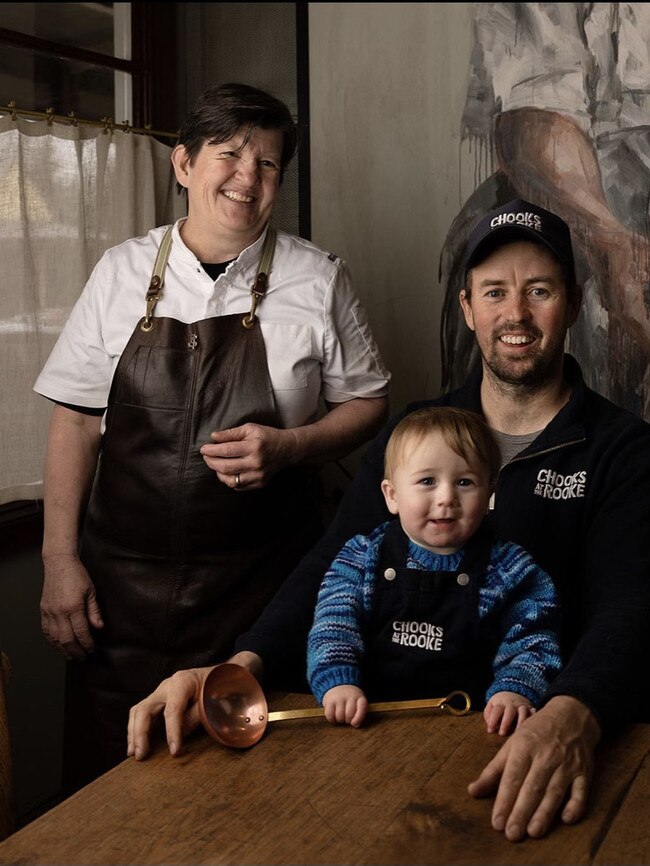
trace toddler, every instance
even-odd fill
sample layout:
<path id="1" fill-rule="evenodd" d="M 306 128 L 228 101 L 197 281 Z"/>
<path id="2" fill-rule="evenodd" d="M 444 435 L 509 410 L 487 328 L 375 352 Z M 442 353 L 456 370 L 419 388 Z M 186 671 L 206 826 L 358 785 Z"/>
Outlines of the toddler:
<path id="1" fill-rule="evenodd" d="M 389 440 L 385 455 L 385 476 L 381 486 L 389 512 L 399 518 L 384 523 L 367 536 L 357 535 L 345 544 L 323 579 L 308 642 L 308 676 L 311 689 L 324 708 L 328 721 L 361 725 L 370 700 L 394 700 L 444 696 L 457 688 L 469 692 L 474 707 L 483 708 L 488 731 L 506 735 L 533 712 L 561 667 L 557 596 L 551 579 L 520 546 L 493 538 L 484 521 L 500 465 L 499 449 L 486 423 L 476 413 L 449 407 L 431 407 L 410 413 L 397 425 Z"/>

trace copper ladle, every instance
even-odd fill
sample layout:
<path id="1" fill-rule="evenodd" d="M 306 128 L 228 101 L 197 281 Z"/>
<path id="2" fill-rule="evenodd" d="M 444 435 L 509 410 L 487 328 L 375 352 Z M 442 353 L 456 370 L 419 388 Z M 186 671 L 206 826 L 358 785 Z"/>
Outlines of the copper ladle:
<path id="1" fill-rule="evenodd" d="M 223 745 L 236 748 L 247 748 L 258 742 L 262 737 L 269 722 L 293 719 L 324 717 L 323 707 L 270 712 L 261 685 L 247 669 L 232 663 L 224 663 L 216 666 L 207 677 L 200 695 L 199 710 L 202 723 L 209 735 Z M 368 704 L 368 713 L 412 709 L 437 708 L 458 716 L 467 714 L 472 706 L 469 696 L 464 691 L 454 691 L 442 698 L 438 698 Z M 450 702 L 456 698 L 462 699 L 463 707 L 455 707 Z"/>

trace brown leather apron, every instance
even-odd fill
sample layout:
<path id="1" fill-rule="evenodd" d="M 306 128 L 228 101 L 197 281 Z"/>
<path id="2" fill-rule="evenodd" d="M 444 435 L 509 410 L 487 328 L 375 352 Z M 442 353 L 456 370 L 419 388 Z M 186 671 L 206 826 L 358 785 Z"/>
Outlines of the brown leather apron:
<path id="1" fill-rule="evenodd" d="M 234 490 L 220 482 L 198 452 L 212 432 L 250 422 L 279 427 L 262 334 L 254 311 L 267 286 L 258 277 L 254 286 L 252 312 L 207 319 L 188 324 L 169 318 L 152 318 L 164 276 L 164 263 L 158 284 L 153 276 L 146 316 L 137 325 L 119 361 L 111 388 L 99 464 L 86 516 L 81 556 L 95 585 L 105 627 L 95 633 L 96 651 L 79 666 L 104 746 L 112 739 L 118 760 L 125 756 L 127 709 L 155 688 L 163 678 L 179 669 L 216 663 L 230 655 L 236 637 L 250 627 L 284 580 L 320 534 L 320 486 L 314 470 L 288 469 L 278 473 L 260 490 Z"/>

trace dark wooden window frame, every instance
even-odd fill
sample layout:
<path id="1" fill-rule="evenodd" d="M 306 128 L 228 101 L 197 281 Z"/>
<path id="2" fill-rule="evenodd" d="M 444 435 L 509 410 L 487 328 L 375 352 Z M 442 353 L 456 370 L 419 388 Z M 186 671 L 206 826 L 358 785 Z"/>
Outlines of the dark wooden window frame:
<path id="1" fill-rule="evenodd" d="M 176 35 L 176 3 L 141 3 L 133 2 L 131 6 L 132 59 L 128 60 L 64 44 L 0 27 L 0 44 L 61 58 L 90 64 L 108 69 L 131 73 L 133 85 L 133 118 L 128 118 L 134 127 L 150 126 L 156 129 L 175 131 L 179 125 L 176 113 L 176 82 L 177 60 Z M 33 106 L 19 106 L 28 110 Z"/>

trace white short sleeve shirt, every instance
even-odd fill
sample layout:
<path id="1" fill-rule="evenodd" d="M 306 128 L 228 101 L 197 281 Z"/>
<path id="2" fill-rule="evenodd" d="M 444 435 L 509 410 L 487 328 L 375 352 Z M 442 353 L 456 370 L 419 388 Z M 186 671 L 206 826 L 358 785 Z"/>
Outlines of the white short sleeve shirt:
<path id="1" fill-rule="evenodd" d="M 319 396 L 331 403 L 387 395 L 390 377 L 372 335 L 364 310 L 352 289 L 349 273 L 344 261 L 301 238 L 279 232 L 267 291 L 257 310 L 278 411 L 285 427 L 301 426 L 316 419 Z M 106 408 L 113 374 L 124 348 L 145 311 L 145 297 L 159 245 L 167 227 L 157 227 L 141 238 L 132 239 L 106 251 L 93 271 L 33 389 L 54 401 L 91 408 Z M 214 282 L 179 236 L 180 221 L 173 227 L 173 240 L 161 298 L 154 313 L 188 323 L 216 316 L 248 313 L 251 301 L 250 290 L 257 271 L 264 235 L 242 252 Z"/>

